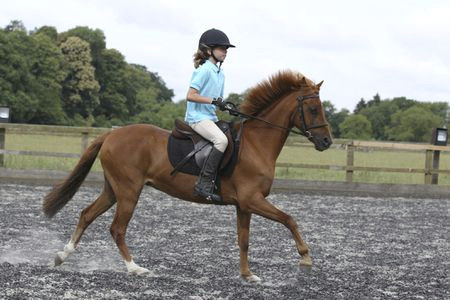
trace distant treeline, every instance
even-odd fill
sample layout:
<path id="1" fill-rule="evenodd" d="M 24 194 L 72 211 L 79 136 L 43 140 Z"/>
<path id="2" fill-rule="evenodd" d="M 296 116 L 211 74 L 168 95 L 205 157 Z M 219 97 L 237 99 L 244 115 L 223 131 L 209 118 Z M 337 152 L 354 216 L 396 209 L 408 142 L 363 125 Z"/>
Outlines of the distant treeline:
<path id="1" fill-rule="evenodd" d="M 149 122 L 164 126 L 169 126 L 162 119 L 182 114 L 183 104 L 172 103 L 173 93 L 158 74 L 147 70 L 145 66 L 127 63 L 121 53 L 114 49 L 107 49 L 104 34 L 100 29 L 93 30 L 87 27 L 78 27 L 59 34 L 55 27 L 43 26 L 28 33 L 21 21 L 13 21 L 0 31 L 0 105 L 11 107 L 11 122 L 22 123 L 91 126 L 109 127 L 113 125 L 142 122 Z"/>
<path id="2" fill-rule="evenodd" d="M 103 31 L 86 27 L 76 27 L 65 32 L 58 33 L 55 27 L 45 26 L 28 32 L 21 21 L 14 21 L 0 30 L 0 106 L 10 106 L 12 122 L 21 123 L 107 127 L 135 123 L 150 123 L 168 129 L 172 127 L 174 118 L 184 117 L 185 101 L 173 102 L 174 91 L 168 88 L 158 73 L 147 70 L 145 66 L 127 63 L 121 53 L 114 49 L 107 49 Z M 335 138 L 428 142 L 431 128 L 446 125 L 449 106 L 447 102 L 424 103 L 403 97 L 381 100 L 378 94 L 368 101 L 361 99 L 352 113 L 345 109 L 338 111 L 330 101 L 324 101 L 326 114 Z M 245 99 L 246 92 L 240 94 L 232 93 L 226 99 L 238 104 Z M 221 113 L 222 118 L 230 120 L 230 116 Z"/>
<path id="3" fill-rule="evenodd" d="M 327 118 L 332 128 L 333 136 L 343 138 L 365 140 L 380 140 L 422 142 L 430 142 L 431 136 L 431 129 L 435 127 L 446 126 L 448 121 L 447 116 L 449 110 L 449 106 L 448 102 L 421 102 L 403 97 L 399 97 L 381 100 L 377 93 L 371 100 L 367 101 L 363 99 L 360 100 L 351 114 L 347 109 L 343 109 L 338 112 L 330 101 L 324 101 L 324 105 Z"/>

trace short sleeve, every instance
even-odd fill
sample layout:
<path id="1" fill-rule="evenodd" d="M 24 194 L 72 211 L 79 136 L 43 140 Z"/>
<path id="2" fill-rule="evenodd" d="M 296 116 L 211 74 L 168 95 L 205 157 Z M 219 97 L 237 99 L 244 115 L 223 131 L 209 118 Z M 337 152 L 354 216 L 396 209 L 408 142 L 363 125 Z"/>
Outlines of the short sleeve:
<path id="1" fill-rule="evenodd" d="M 204 87 L 207 81 L 208 75 L 208 70 L 205 68 L 198 67 L 194 72 L 193 72 L 190 84 L 190 88 L 191 87 L 199 91 Z"/>

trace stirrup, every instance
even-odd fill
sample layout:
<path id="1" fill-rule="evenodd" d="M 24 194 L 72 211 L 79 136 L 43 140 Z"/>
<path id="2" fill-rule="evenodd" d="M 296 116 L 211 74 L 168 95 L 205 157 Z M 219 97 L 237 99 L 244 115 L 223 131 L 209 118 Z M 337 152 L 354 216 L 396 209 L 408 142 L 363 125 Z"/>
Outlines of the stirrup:
<path id="1" fill-rule="evenodd" d="M 205 199 L 213 202 L 222 204 L 223 202 L 223 200 L 221 196 L 210 192 L 205 191 L 201 189 L 197 188 L 197 185 L 194 189 L 194 193 L 197 195 L 204 197 Z"/>

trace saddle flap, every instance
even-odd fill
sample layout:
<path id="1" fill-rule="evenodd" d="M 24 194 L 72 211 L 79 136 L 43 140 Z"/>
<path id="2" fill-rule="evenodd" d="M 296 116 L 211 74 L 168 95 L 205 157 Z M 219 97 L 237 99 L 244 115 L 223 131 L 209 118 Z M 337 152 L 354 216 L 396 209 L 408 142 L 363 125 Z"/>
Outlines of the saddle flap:
<path id="1" fill-rule="evenodd" d="M 193 136 L 198 134 L 189 126 L 189 124 L 179 119 L 175 119 L 174 127 L 171 134 L 176 138 L 181 139 L 192 139 Z"/>
<path id="2" fill-rule="evenodd" d="M 200 170 L 203 163 L 210 151 L 212 147 L 212 143 L 204 139 L 191 128 L 189 124 L 179 119 L 176 119 L 171 135 L 171 137 L 176 140 L 172 140 L 171 145 L 173 146 L 177 139 L 181 141 L 182 140 L 191 140 L 191 146 L 189 146 L 182 151 L 181 146 L 179 150 L 184 152 L 183 158 L 194 149 L 202 149 L 195 153 L 195 157 L 192 158 Z M 215 123 L 224 133 L 227 137 L 228 141 L 228 145 L 223 157 L 221 164 L 219 168 L 221 170 L 225 169 L 228 165 L 234 153 L 234 142 L 230 128 L 230 124 L 225 121 L 219 121 Z M 171 147 L 169 147 L 174 151 L 179 147 Z M 171 162 L 175 166 L 177 165 L 175 161 Z M 210 146 L 204 144 L 211 144 Z"/>

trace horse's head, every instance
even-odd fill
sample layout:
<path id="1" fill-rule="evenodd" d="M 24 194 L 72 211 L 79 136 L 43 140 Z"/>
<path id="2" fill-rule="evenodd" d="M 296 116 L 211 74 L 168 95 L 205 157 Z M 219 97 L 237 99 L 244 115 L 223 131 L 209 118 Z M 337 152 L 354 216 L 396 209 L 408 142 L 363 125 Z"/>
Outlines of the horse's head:
<path id="1" fill-rule="evenodd" d="M 323 81 L 318 84 L 307 83 L 305 76 L 303 77 L 302 86 L 306 87 L 301 90 L 300 94 L 297 98 L 298 108 L 296 116 L 294 120 L 294 124 L 301 132 L 307 138 L 315 145 L 315 150 L 322 151 L 328 149 L 332 143 L 332 139 L 329 126 L 326 120 L 324 110 L 319 95 L 320 88 L 323 82 Z"/>
<path id="2" fill-rule="evenodd" d="M 263 116 L 263 121 L 273 127 L 283 128 L 288 130 L 294 126 L 315 145 L 315 148 L 320 151 L 326 150 L 332 144 L 332 140 L 329 127 L 326 121 L 323 107 L 319 97 L 319 91 L 322 83 L 315 84 L 300 73 L 296 73 L 291 71 L 283 71 L 278 73 L 249 90 L 247 97 L 240 107 L 240 111 L 256 119 Z M 283 112 L 289 111 L 290 118 L 286 118 L 286 116 Z M 284 98 L 289 98 L 289 101 L 278 101 Z"/>

